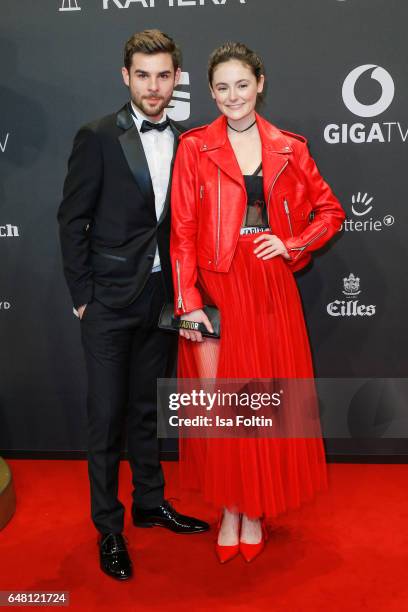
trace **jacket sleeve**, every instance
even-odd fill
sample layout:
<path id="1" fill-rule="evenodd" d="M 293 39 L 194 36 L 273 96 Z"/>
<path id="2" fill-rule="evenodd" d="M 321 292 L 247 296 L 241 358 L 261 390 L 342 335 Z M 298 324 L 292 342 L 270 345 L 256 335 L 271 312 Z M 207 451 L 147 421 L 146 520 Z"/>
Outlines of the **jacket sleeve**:
<path id="1" fill-rule="evenodd" d="M 320 174 L 316 164 L 310 154 L 306 142 L 298 145 L 301 150 L 297 154 L 297 168 L 303 182 L 307 189 L 308 195 L 313 211 L 313 219 L 309 224 L 300 234 L 283 241 L 291 258 L 288 265 L 297 264 L 299 259 L 309 253 L 322 247 L 340 228 L 345 216 L 344 210 L 328 185 Z"/>
<path id="2" fill-rule="evenodd" d="M 60 230 L 60 239 L 65 277 L 72 297 L 73 303 L 76 308 L 91 301 L 93 297 L 93 290 L 92 269 L 89 261 L 90 247 L 89 231 L 103 176 L 102 154 L 97 136 L 90 128 L 85 127 L 80 129 L 74 140 L 73 147 L 68 163 L 68 171 L 64 184 L 63 199 L 58 212 L 58 219 Z"/>
<path id="3" fill-rule="evenodd" d="M 172 266 L 175 298 L 175 314 L 180 315 L 203 307 L 202 299 L 199 291 L 196 286 L 197 278 L 197 255 L 196 246 L 198 222 L 199 185 L 198 176 L 198 155 L 188 144 L 186 140 L 182 139 L 178 148 L 173 173 L 171 199 L 171 237 L 170 250 Z"/>

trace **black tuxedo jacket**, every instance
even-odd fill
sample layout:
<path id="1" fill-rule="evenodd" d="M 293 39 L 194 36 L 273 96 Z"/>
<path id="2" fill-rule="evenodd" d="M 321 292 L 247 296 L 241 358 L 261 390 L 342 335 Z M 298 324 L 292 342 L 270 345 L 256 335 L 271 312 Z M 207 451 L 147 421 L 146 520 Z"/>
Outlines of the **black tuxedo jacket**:
<path id="1" fill-rule="evenodd" d="M 64 271 L 75 308 L 88 303 L 95 297 L 109 307 L 124 308 L 138 297 L 150 275 L 157 244 L 159 252 L 167 300 L 171 301 L 173 293 L 169 252 L 170 228 L 170 181 L 163 212 L 159 220 L 156 219 L 154 192 L 147 162 L 139 134 L 129 109 L 129 105 L 125 105 L 118 113 L 104 117 L 81 128 L 76 135 L 68 165 L 68 173 L 64 184 L 63 197 L 58 214 Z M 184 130 L 171 120 L 171 128 L 174 134 L 174 146 L 173 163 L 180 133 Z"/>

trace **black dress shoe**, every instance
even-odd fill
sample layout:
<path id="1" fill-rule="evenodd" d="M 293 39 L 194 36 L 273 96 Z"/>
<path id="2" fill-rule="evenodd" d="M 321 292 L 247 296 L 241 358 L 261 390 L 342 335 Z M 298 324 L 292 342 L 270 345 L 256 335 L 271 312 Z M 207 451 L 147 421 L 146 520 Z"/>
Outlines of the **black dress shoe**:
<path id="1" fill-rule="evenodd" d="M 209 529 L 208 523 L 195 518 L 180 514 L 176 511 L 168 501 L 164 500 L 161 506 L 150 509 L 145 509 L 133 508 L 132 513 L 134 525 L 138 527 L 145 527 L 162 526 L 176 533 L 183 533 L 187 534 L 204 532 Z"/>
<path id="2" fill-rule="evenodd" d="M 132 575 L 132 563 L 129 556 L 123 536 L 120 534 L 109 533 L 102 536 L 99 542 L 100 558 L 100 566 L 103 572 L 112 577 L 119 580 L 124 580 L 129 579 Z"/>

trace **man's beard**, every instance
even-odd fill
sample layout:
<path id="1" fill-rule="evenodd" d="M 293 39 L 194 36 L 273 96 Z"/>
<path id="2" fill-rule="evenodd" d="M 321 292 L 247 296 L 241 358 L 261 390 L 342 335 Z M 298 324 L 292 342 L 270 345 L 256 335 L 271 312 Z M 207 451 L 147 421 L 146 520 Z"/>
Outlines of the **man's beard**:
<path id="1" fill-rule="evenodd" d="M 146 97 L 142 98 L 132 98 L 133 104 L 138 108 L 147 116 L 156 116 L 161 114 L 168 105 L 172 97 L 164 98 L 161 97 L 157 102 L 157 106 L 153 108 L 149 106 L 145 103 Z"/>

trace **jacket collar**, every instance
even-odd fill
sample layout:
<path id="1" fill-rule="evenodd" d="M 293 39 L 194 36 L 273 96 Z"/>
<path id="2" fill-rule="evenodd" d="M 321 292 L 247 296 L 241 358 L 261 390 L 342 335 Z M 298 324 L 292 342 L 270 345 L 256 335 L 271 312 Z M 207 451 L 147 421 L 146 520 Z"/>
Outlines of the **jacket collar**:
<path id="1" fill-rule="evenodd" d="M 269 153 L 278 153 L 287 154 L 293 152 L 288 141 L 278 128 L 267 121 L 257 113 L 255 113 L 256 120 L 262 143 L 263 150 Z M 210 124 L 209 124 L 203 135 L 203 143 L 200 151 L 209 151 L 227 146 L 229 142 L 227 134 L 227 119 L 223 114 Z"/>
<path id="2" fill-rule="evenodd" d="M 127 130 L 134 126 L 134 122 L 128 104 L 125 104 L 118 112 L 116 118 L 116 123 L 118 127 L 124 130 Z"/>
<path id="3" fill-rule="evenodd" d="M 267 198 L 270 189 L 282 170 L 286 167 L 289 155 L 293 152 L 289 142 L 281 132 L 257 113 L 255 113 L 258 128 L 262 144 L 262 157 L 265 195 Z M 222 115 L 209 125 L 203 134 L 203 140 L 200 151 L 208 154 L 217 166 L 245 189 L 245 183 L 235 155 L 227 135 L 227 118 Z"/>
<path id="4" fill-rule="evenodd" d="M 135 180 L 138 185 L 144 199 L 150 207 L 152 212 L 154 211 L 154 192 L 147 161 L 139 133 L 132 117 L 128 103 L 117 113 L 116 122 L 117 126 L 123 130 L 119 137 L 119 141 L 124 155 Z"/>
<path id="5" fill-rule="evenodd" d="M 144 199 L 151 210 L 152 214 L 156 215 L 154 190 L 146 157 L 139 133 L 129 108 L 129 103 L 128 103 L 120 109 L 116 117 L 116 123 L 119 128 L 123 130 L 119 137 L 119 141 L 126 160 L 135 180 L 138 185 Z M 179 125 L 170 120 L 170 126 L 174 135 L 174 141 L 173 156 L 170 171 L 170 178 L 163 210 L 160 218 L 158 224 L 162 222 L 166 216 L 169 209 L 171 176 L 180 134 L 182 130 Z"/>

